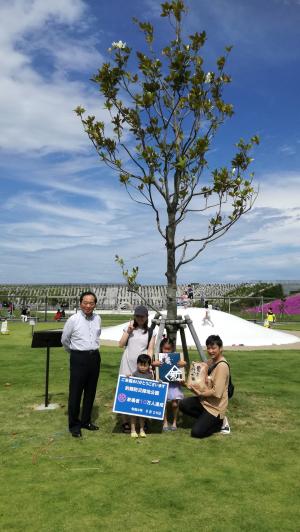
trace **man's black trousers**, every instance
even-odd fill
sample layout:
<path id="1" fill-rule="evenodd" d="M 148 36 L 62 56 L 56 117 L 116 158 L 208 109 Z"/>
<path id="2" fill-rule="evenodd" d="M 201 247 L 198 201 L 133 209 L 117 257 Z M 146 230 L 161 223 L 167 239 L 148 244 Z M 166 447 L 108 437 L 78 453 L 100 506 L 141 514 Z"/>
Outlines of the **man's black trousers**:
<path id="1" fill-rule="evenodd" d="M 209 436 L 216 432 L 219 432 L 221 429 L 223 421 L 219 416 L 216 417 L 211 414 L 204 408 L 200 402 L 198 397 L 189 397 L 184 399 L 179 402 L 179 408 L 183 413 L 188 415 L 197 419 L 193 427 L 192 426 L 191 436 L 198 438 L 204 438 Z"/>
<path id="2" fill-rule="evenodd" d="M 100 362 L 101 362 L 99 350 L 91 351 L 77 351 L 71 350 L 70 355 L 70 371 L 69 394 L 68 412 L 69 418 L 69 431 L 80 429 L 81 425 L 85 425 L 91 422 L 91 414 L 96 392 L 97 385 L 100 369 Z M 80 406 L 82 396 L 83 394 L 81 421 L 79 418 Z"/>

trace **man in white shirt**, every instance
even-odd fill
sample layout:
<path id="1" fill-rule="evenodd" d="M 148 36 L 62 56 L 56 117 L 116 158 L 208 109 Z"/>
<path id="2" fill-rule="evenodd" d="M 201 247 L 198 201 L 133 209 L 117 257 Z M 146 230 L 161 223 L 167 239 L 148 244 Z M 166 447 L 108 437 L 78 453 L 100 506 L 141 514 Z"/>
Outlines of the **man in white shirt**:
<path id="1" fill-rule="evenodd" d="M 101 362 L 99 348 L 100 344 L 101 324 L 101 320 L 100 316 L 94 313 L 97 301 L 96 295 L 93 292 L 87 291 L 81 294 L 80 299 L 80 311 L 69 318 L 65 324 L 62 335 L 62 344 L 67 351 L 70 352 L 70 371 L 69 394 L 68 410 L 69 420 L 69 429 L 73 437 L 82 437 L 81 428 L 93 431 L 100 429 L 91 422 L 91 413 L 95 397 Z M 80 405 L 83 394 L 82 410 L 81 419 L 79 419 Z"/>

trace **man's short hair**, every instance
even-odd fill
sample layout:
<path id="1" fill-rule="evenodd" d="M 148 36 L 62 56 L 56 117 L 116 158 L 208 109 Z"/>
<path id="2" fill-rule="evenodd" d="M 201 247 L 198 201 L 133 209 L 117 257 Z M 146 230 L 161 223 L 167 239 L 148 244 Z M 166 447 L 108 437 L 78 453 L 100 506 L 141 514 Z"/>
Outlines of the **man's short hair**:
<path id="1" fill-rule="evenodd" d="M 223 347 L 223 343 L 222 340 L 219 335 L 210 335 L 206 340 L 206 345 L 207 347 L 215 344 L 220 348 Z"/>
<path id="2" fill-rule="evenodd" d="M 91 291 L 84 291 L 86 292 L 81 293 L 79 301 L 80 301 L 81 304 L 82 302 L 82 301 L 85 296 L 90 295 L 94 297 L 95 303 L 97 303 L 97 298 L 95 293 Z"/>
<path id="3" fill-rule="evenodd" d="M 145 354 L 140 354 L 137 359 L 137 363 L 138 363 L 145 365 L 151 365 L 151 357 L 149 355 Z"/>

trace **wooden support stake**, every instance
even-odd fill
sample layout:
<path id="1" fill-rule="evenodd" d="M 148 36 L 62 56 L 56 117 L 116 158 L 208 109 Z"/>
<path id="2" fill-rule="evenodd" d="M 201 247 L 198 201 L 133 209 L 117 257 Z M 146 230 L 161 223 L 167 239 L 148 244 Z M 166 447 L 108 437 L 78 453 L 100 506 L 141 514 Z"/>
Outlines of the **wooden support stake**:
<path id="1" fill-rule="evenodd" d="M 204 361 L 207 361 L 207 358 L 202 348 L 200 341 L 194 328 L 193 323 L 189 316 L 187 315 L 185 315 L 185 319 L 191 333 L 193 339 L 195 343 L 196 347 L 201 359 Z"/>

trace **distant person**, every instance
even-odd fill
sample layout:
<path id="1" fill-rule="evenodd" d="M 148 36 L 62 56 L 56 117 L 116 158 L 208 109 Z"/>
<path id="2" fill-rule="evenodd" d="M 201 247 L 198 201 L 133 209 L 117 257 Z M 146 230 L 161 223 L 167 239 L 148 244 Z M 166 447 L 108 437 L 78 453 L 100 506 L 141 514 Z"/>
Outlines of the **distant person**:
<path id="1" fill-rule="evenodd" d="M 22 307 L 21 314 L 21 319 L 23 322 L 27 322 L 28 318 L 28 313 L 26 312 L 28 312 L 26 307 Z"/>
<path id="2" fill-rule="evenodd" d="M 267 314 L 266 318 L 269 324 L 269 328 L 271 328 L 273 326 L 276 321 L 276 316 L 273 312 L 272 308 L 270 307 L 267 312 Z"/>
<path id="3" fill-rule="evenodd" d="M 187 308 L 189 304 L 188 292 L 186 291 L 185 290 L 181 297 L 181 305 L 185 308 Z"/>
<path id="4" fill-rule="evenodd" d="M 62 336 L 62 344 L 66 350 L 70 352 L 70 370 L 69 393 L 68 411 L 69 421 L 69 429 L 73 437 L 82 437 L 81 429 L 83 428 L 94 432 L 100 428 L 91 422 L 91 417 L 92 409 L 96 393 L 101 361 L 99 352 L 101 328 L 101 320 L 100 316 L 94 313 L 97 301 L 96 295 L 90 291 L 85 291 L 80 296 L 80 311 L 70 317 L 65 323 Z M 82 394 L 83 396 L 81 419 L 79 417 Z"/>
<path id="5" fill-rule="evenodd" d="M 208 325 L 214 327 L 214 323 L 212 322 L 210 310 L 208 303 L 207 301 L 204 306 L 205 310 L 205 314 L 203 318 L 202 323 L 203 326 Z"/>
<path id="6" fill-rule="evenodd" d="M 54 316 L 54 320 L 59 321 L 60 321 L 62 317 L 62 313 L 60 309 L 58 309 Z"/>
<path id="7" fill-rule="evenodd" d="M 194 397 L 188 397 L 179 402 L 179 408 L 183 413 L 196 419 L 191 432 L 191 436 L 197 438 L 204 438 L 210 436 L 214 433 L 219 432 L 226 434 L 230 434 L 230 429 L 226 415 L 228 403 L 229 368 L 223 355 L 223 343 L 221 339 L 218 335 L 211 335 L 206 339 L 207 352 L 210 358 L 208 362 L 210 368 L 211 388 L 207 387 L 207 389 L 200 392 L 196 386 L 190 385 L 189 388 L 195 395 Z"/>
<path id="8" fill-rule="evenodd" d="M 188 299 L 192 300 L 193 298 L 193 289 L 191 285 L 189 284 L 187 288 Z"/>
<path id="9" fill-rule="evenodd" d="M 151 363 L 151 357 L 146 354 L 140 354 L 137 359 L 137 367 L 136 371 L 131 375 L 134 377 L 138 377 L 146 379 L 153 379 L 153 373 L 150 369 Z M 145 417 L 130 416 L 131 434 L 131 438 L 138 438 L 138 436 L 142 438 L 146 438 L 145 427 Z M 140 428 L 139 435 L 138 434 L 136 430 L 136 424 L 138 420 Z"/>

